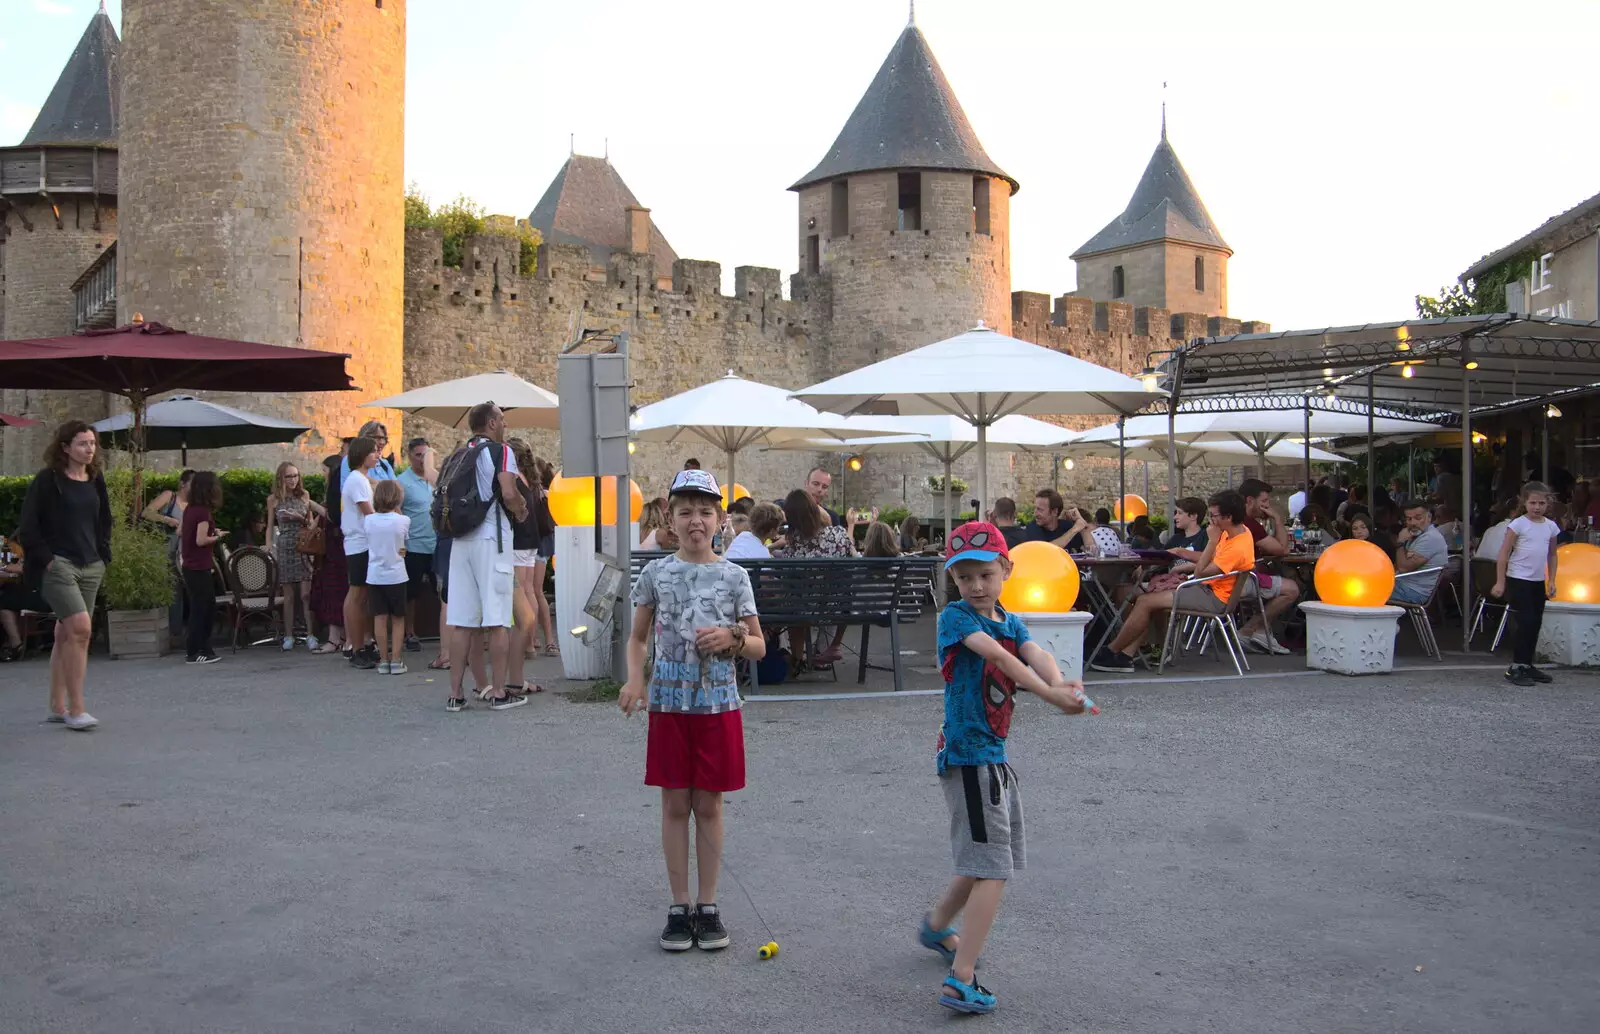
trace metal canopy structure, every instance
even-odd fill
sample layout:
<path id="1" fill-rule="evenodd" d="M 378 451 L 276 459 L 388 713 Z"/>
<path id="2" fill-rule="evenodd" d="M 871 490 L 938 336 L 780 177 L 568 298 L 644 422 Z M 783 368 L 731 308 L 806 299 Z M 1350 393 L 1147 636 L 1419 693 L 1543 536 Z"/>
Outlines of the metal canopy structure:
<path id="1" fill-rule="evenodd" d="M 1600 389 L 1600 321 L 1580 321 L 1553 317 L 1501 313 L 1305 330 L 1203 337 L 1175 350 L 1151 354 L 1145 375 L 1169 390 L 1172 417 L 1184 403 L 1223 405 L 1219 397 L 1261 392 L 1294 396 L 1364 397 L 1369 409 L 1380 405 L 1411 411 L 1436 423 L 1443 412 L 1456 411 L 1460 425 L 1462 517 L 1470 526 L 1472 511 L 1472 422 L 1474 415 L 1506 412 Z M 1462 563 L 1463 606 L 1471 608 L 1471 564 Z M 1375 472 L 1373 435 L 1369 434 L 1369 491 Z M 1470 650 L 1470 621 L 1463 620 L 1463 650 Z"/>
<path id="2" fill-rule="evenodd" d="M 1285 395 L 1317 393 L 1366 398 L 1368 377 L 1373 379 L 1373 399 L 1380 404 L 1419 411 L 1460 411 L 1463 366 L 1472 363 L 1472 408 L 1541 398 L 1555 393 L 1600 385 L 1600 323 L 1519 314 L 1492 314 L 1306 330 L 1230 335 L 1198 339 L 1175 351 L 1152 354 L 1151 361 L 1176 402 L 1213 396 L 1263 392 Z"/>

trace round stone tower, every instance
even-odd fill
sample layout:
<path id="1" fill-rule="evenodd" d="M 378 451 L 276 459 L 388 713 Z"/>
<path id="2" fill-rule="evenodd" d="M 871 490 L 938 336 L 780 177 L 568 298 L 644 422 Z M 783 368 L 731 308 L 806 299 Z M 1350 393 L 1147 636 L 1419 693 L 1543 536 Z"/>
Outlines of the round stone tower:
<path id="1" fill-rule="evenodd" d="M 212 0 L 124 0 L 122 199 L 119 313 L 207 335 L 349 353 L 348 369 L 360 391 L 287 395 L 217 396 L 218 400 L 311 426 L 297 447 L 262 446 L 200 456 L 200 464 L 269 466 L 284 458 L 319 459 L 379 411 L 358 409 L 360 402 L 401 390 L 403 333 L 403 127 L 406 0 L 258 0 L 242 9 Z"/>
<path id="2" fill-rule="evenodd" d="M 979 322 L 1009 335 L 1012 323 L 1008 201 L 1019 187 L 985 152 L 919 28 L 908 24 L 823 160 L 789 189 L 798 192 L 799 275 L 794 279 L 796 295 L 828 310 L 826 375 L 835 375 L 970 330 Z M 844 474 L 836 456 L 820 462 L 851 485 L 840 497 L 853 502 L 904 500 L 913 512 L 924 517 L 942 506 L 925 489 L 926 462 L 914 457 L 873 454 L 861 474 Z M 1011 484 L 1006 455 L 991 455 L 990 485 Z M 964 462 L 956 474 L 969 478 L 975 470 L 975 458 Z"/>
<path id="3" fill-rule="evenodd" d="M 790 188 L 799 194 L 799 265 L 802 285 L 811 276 L 825 282 L 832 299 L 832 369 L 840 372 L 969 330 L 980 320 L 1008 334 L 1011 326 L 1011 283 L 1009 263 L 1009 199 L 1019 186 L 988 157 L 918 27 L 908 24 L 822 162 Z"/>
<path id="4" fill-rule="evenodd" d="M 45 101 L 33 126 L 18 146 L 0 148 L 0 340 L 64 336 L 85 325 L 109 325 L 112 317 L 114 272 L 100 273 L 116 259 L 110 246 L 117 235 L 117 83 L 120 41 L 104 9 L 94 16 Z M 70 418 L 94 420 L 107 416 L 106 400 L 99 392 L 5 390 L 0 393 L 0 411 L 41 420 L 37 427 L 10 429 L 1 437 L 0 474 L 27 474 L 39 468 L 44 443 L 59 423 Z"/>

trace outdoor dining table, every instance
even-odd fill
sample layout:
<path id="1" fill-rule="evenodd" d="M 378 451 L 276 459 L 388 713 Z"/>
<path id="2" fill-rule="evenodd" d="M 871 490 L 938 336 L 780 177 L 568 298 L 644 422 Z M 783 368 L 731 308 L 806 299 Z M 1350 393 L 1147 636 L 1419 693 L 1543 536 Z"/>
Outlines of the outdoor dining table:
<path id="1" fill-rule="evenodd" d="M 1095 576 L 1097 571 L 1132 572 L 1132 581 L 1137 582 L 1143 570 L 1167 567 L 1178 558 L 1163 559 L 1158 556 L 1140 556 L 1093 557 L 1073 554 L 1072 558 L 1080 570 L 1089 576 L 1081 580 L 1081 591 L 1092 613 L 1103 622 L 1104 628 L 1093 648 L 1087 651 L 1086 656 L 1092 657 L 1116 635 L 1123 623 L 1123 617 L 1136 595 L 1131 593 L 1121 606 L 1117 604 L 1108 587 Z"/>

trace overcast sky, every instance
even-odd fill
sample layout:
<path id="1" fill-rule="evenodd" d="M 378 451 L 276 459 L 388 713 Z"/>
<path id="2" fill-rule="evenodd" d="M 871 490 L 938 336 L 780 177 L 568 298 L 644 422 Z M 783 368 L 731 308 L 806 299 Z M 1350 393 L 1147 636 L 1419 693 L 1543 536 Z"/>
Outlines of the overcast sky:
<path id="1" fill-rule="evenodd" d="M 1479 0 L 1350 0 L 1337 6 L 1232 0 L 1103 4 L 1008 0 L 920 0 L 916 17 L 990 156 L 1023 185 L 1012 206 L 1013 288 L 1060 294 L 1074 286 L 1070 253 L 1122 210 L 1157 140 L 1164 81 L 1171 140 L 1235 255 L 1230 264 L 1230 315 L 1287 329 L 1408 317 L 1417 291 L 1431 292 L 1475 260 L 1600 190 L 1600 81 L 1589 71 L 1600 28 L 1600 3 L 1546 0 L 1527 10 Z M 681 256 L 742 264 L 795 268 L 794 197 L 785 188 L 820 160 L 906 23 L 905 0 L 810 0 L 802 5 L 746 0 L 588 0 L 580 4 L 508 0 L 409 0 L 406 175 L 436 201 L 464 192 L 495 211 L 526 216 L 568 153 L 570 133 L 580 153 L 609 155 Z M 0 143 L 20 140 L 99 0 L 0 0 Z"/>

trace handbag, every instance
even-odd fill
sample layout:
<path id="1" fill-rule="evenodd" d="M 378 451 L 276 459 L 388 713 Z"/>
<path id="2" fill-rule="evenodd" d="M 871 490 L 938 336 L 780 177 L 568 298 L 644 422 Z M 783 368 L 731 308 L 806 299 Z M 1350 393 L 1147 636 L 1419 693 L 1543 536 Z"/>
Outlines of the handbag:
<path id="1" fill-rule="evenodd" d="M 296 550 L 299 554 L 310 556 L 324 556 L 326 548 L 326 538 L 321 519 L 314 519 L 301 531 L 297 539 Z"/>

